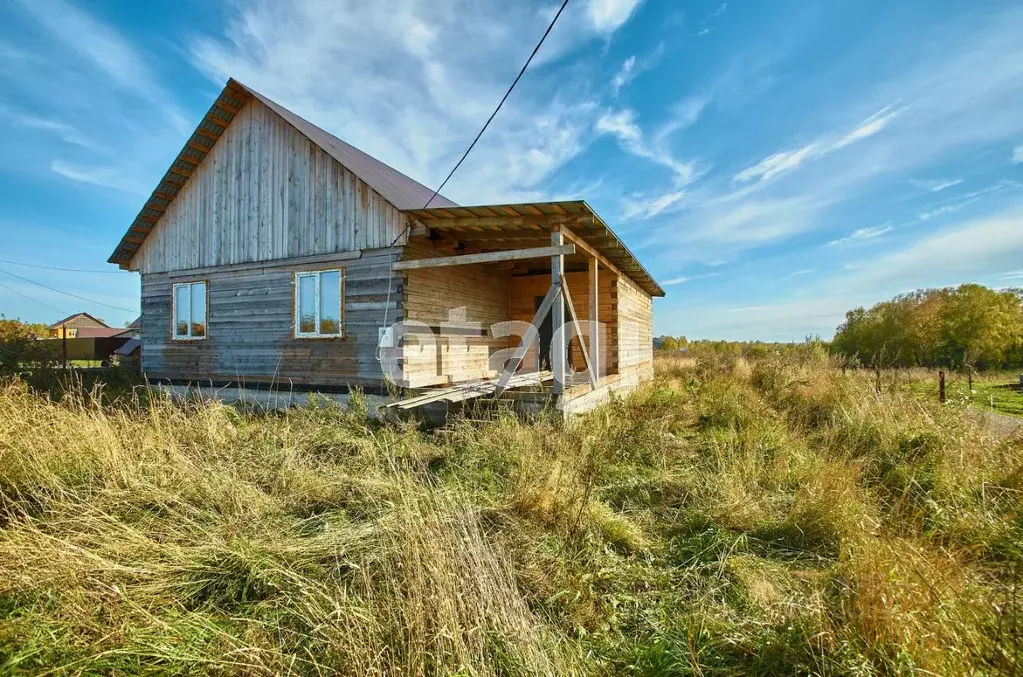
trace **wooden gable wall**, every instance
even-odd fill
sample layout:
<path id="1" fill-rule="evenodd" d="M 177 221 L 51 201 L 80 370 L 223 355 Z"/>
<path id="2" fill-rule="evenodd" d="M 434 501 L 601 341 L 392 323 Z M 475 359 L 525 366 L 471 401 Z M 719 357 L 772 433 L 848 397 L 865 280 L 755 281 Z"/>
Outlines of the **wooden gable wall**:
<path id="1" fill-rule="evenodd" d="M 253 99 L 247 102 L 178 194 L 131 262 L 131 268 L 145 274 L 319 255 L 389 246 L 404 226 L 405 218 L 394 206 L 260 101 Z"/>

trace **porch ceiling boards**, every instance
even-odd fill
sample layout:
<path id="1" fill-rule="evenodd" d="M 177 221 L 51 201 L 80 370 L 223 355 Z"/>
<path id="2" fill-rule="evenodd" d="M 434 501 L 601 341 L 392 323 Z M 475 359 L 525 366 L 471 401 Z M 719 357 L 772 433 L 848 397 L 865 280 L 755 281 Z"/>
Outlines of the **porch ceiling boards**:
<path id="1" fill-rule="evenodd" d="M 550 244 L 550 231 L 556 227 L 565 227 L 601 254 L 652 296 L 662 297 L 666 294 L 627 247 L 585 201 L 561 201 L 502 205 L 486 205 L 405 210 L 406 214 L 416 219 L 425 227 L 446 233 L 466 244 L 484 251 L 499 249 L 536 247 Z"/>

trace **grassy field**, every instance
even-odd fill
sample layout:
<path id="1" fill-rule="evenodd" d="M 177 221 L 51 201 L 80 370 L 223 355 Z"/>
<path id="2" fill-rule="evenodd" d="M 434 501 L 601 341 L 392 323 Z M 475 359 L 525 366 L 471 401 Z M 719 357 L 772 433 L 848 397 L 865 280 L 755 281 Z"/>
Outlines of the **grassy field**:
<path id="1" fill-rule="evenodd" d="M 486 675 L 1010 674 L 1021 667 L 1017 585 L 1023 554 L 1023 439 L 996 436 L 958 408 L 922 401 L 902 388 L 875 395 L 869 375 L 843 375 L 818 363 L 659 360 L 655 382 L 629 398 L 561 426 L 551 422 L 461 423 L 442 433 L 370 420 L 357 400 L 350 411 L 327 405 L 257 416 L 212 403 L 181 405 L 158 399 L 102 405 L 80 395 L 49 402 L 16 382 L 0 388 L 0 674 Z"/>
<path id="2" fill-rule="evenodd" d="M 966 402 L 978 409 L 986 410 L 1023 418 L 1023 390 L 1019 385 L 1019 372 L 990 372 L 974 375 L 972 393 L 966 375 L 951 373 L 946 374 L 946 398 L 956 403 Z M 938 396 L 938 379 L 936 371 L 913 370 L 908 372 L 907 384 L 909 389 L 920 398 L 936 400 Z"/>

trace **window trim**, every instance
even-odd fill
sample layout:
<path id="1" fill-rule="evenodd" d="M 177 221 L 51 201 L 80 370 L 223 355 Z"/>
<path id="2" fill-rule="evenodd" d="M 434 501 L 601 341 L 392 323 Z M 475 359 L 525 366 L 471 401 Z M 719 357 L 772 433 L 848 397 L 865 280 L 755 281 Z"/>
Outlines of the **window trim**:
<path id="1" fill-rule="evenodd" d="M 328 268 L 300 270 L 293 271 L 292 320 L 292 335 L 295 339 L 306 340 L 337 340 L 346 338 L 345 321 L 345 298 L 346 276 L 344 267 L 326 267 Z M 339 325 L 337 334 L 325 334 L 319 333 L 320 317 L 320 296 L 321 274 L 337 271 L 339 279 Z M 300 301 L 299 297 L 300 289 L 299 280 L 304 277 L 312 277 L 316 280 L 314 305 L 315 309 L 315 323 L 318 331 L 311 333 L 300 331 Z"/>
<path id="2" fill-rule="evenodd" d="M 184 282 L 176 282 L 172 284 L 171 291 L 170 337 L 172 341 L 187 342 L 206 340 L 209 335 L 210 306 L 209 301 L 209 279 L 198 279 Z M 191 286 L 202 283 L 204 287 L 206 313 L 205 322 L 205 333 L 201 336 L 192 336 L 191 307 Z M 186 336 L 178 335 L 176 331 L 176 315 L 177 295 L 176 290 L 180 287 L 187 287 L 189 291 L 189 319 L 188 328 L 189 334 Z"/>

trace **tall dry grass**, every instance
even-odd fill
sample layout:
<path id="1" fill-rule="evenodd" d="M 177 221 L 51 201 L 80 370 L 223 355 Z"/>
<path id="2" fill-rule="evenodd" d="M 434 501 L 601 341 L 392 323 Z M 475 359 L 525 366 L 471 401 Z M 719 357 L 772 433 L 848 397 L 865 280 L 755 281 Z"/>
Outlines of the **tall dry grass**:
<path id="1" fill-rule="evenodd" d="M 887 388 L 877 394 L 872 375 L 843 374 L 810 352 L 800 356 L 659 360 L 657 380 L 640 392 L 562 426 L 550 420 L 457 423 L 440 434 L 371 420 L 357 397 L 349 410 L 326 405 L 267 414 L 242 412 L 213 402 L 178 403 L 142 394 L 110 404 L 73 390 L 56 403 L 9 382 L 0 391 L 0 672 L 23 674 L 133 673 L 424 675 L 637 674 L 956 674 L 1010 671 L 1019 667 L 1017 584 L 1021 553 L 1020 488 L 1023 440 L 998 437 L 955 406 L 940 407 Z"/>

